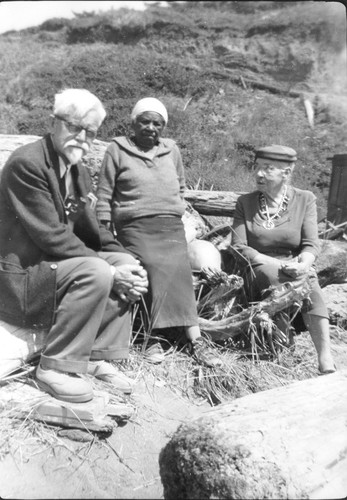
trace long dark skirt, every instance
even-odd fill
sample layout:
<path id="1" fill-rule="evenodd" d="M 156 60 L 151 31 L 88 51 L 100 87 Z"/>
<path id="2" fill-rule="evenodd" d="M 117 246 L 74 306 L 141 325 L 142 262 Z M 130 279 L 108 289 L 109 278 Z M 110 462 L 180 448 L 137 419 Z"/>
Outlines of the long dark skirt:
<path id="1" fill-rule="evenodd" d="M 148 273 L 149 285 L 149 290 L 145 297 L 147 308 L 150 313 L 152 323 L 151 327 L 156 329 L 172 327 L 198 325 L 198 320 L 195 295 L 193 285 L 191 268 L 189 262 L 184 227 L 182 221 L 179 217 L 142 217 L 126 223 L 120 227 L 116 227 L 117 237 L 124 247 L 128 249 L 134 256 L 138 258 Z"/>

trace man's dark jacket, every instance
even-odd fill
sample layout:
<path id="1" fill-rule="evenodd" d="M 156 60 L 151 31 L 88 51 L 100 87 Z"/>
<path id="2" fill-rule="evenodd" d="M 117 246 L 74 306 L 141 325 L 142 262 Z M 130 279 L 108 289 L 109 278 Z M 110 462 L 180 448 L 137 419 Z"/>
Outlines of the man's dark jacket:
<path id="1" fill-rule="evenodd" d="M 21 326 L 31 326 L 48 329 L 52 325 L 56 304 L 55 294 L 56 288 L 56 263 L 64 259 L 87 256 L 97 256 L 98 251 L 128 252 L 116 241 L 111 233 L 98 223 L 96 216 L 90 205 L 91 180 L 88 171 L 81 165 L 76 165 L 72 170 L 78 195 L 82 203 L 73 228 L 69 225 L 59 187 L 59 161 L 49 134 L 42 139 L 19 148 L 13 152 L 3 168 L 0 185 L 0 319 Z"/>

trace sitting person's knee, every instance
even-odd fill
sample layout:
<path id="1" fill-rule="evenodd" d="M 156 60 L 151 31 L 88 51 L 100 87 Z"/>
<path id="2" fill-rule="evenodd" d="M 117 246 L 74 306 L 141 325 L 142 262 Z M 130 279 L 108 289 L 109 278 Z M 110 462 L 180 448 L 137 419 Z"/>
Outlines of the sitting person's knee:
<path id="1" fill-rule="evenodd" d="M 135 258 L 132 254 L 124 252 L 113 252 L 106 256 L 107 260 L 111 265 L 116 266 L 127 264 L 133 265 L 137 265 L 139 262 L 139 260 Z M 104 253 L 103 256 L 105 255 Z"/>
<path id="2" fill-rule="evenodd" d="M 100 288 L 105 287 L 105 291 L 109 291 L 111 287 L 113 282 L 113 278 L 110 265 L 104 260 L 100 258 L 91 257 L 91 258 L 86 259 L 84 266 L 84 273 L 88 274 L 89 279 L 93 281 L 94 286 Z"/>

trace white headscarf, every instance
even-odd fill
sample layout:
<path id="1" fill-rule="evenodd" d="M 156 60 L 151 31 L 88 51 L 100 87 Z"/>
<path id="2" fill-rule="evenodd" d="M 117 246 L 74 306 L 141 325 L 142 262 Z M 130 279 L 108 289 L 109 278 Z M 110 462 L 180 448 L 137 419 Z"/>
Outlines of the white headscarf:
<path id="1" fill-rule="evenodd" d="M 162 102 L 155 98 L 148 97 L 140 100 L 136 103 L 132 111 L 131 116 L 131 120 L 134 121 L 136 117 L 143 113 L 148 111 L 151 112 L 155 112 L 159 114 L 163 117 L 166 126 L 168 119 L 168 114 L 166 109 Z"/>

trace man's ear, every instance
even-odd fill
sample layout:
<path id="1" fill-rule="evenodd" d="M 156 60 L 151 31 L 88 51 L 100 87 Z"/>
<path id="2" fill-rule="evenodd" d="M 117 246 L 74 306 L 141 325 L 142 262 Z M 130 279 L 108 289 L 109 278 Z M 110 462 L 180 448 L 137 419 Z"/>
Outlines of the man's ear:
<path id="1" fill-rule="evenodd" d="M 48 129 L 51 134 L 53 131 L 55 120 L 55 119 L 54 115 L 50 115 L 48 121 Z"/>

